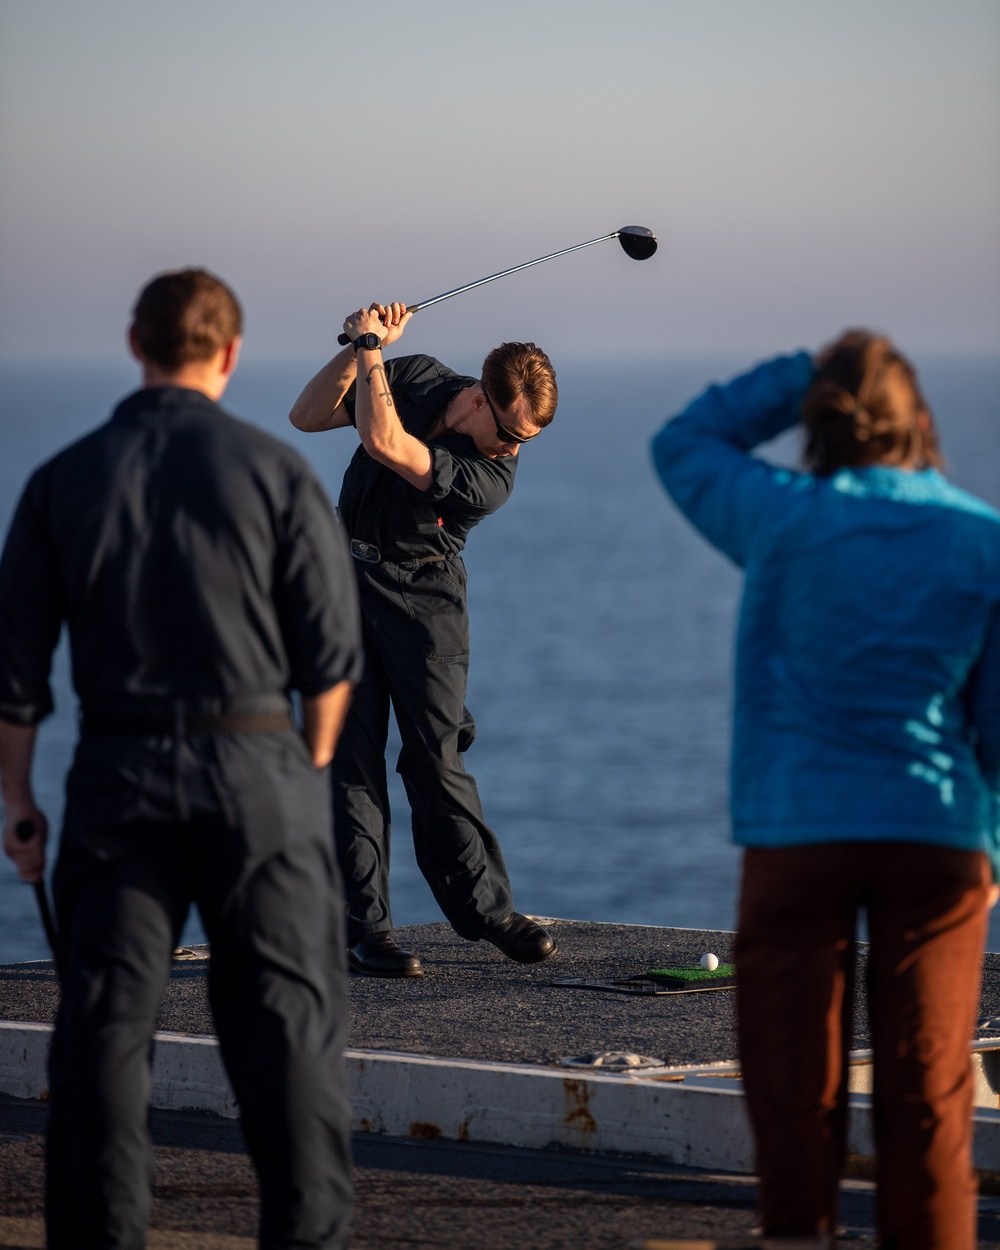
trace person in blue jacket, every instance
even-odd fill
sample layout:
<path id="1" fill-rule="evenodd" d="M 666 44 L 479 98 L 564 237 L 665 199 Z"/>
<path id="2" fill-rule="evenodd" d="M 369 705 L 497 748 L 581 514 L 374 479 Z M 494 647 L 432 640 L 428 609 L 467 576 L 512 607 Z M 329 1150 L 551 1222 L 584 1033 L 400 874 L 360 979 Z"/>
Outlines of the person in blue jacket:
<path id="1" fill-rule="evenodd" d="M 972 1082 L 968 1047 L 977 1012 L 981 958 L 1000 840 L 1000 514 L 943 479 L 935 427 L 912 366 L 886 338 L 850 330 L 814 359 L 804 352 L 766 362 L 724 386 L 713 386 L 662 428 L 653 441 L 655 467 L 670 496 L 693 525 L 746 572 L 737 644 L 730 799 L 734 837 L 745 849 L 735 958 L 740 1046 L 748 1108 L 757 1143 L 764 1236 L 832 1242 L 846 1138 L 846 1049 L 851 1035 L 856 922 L 863 908 L 869 929 L 868 998 L 874 1052 L 874 1105 L 880 1244 L 918 1250 L 972 1250 L 975 1244 L 975 1183 L 971 1160 Z M 805 438 L 805 473 L 770 465 L 751 451 L 801 422 Z"/>

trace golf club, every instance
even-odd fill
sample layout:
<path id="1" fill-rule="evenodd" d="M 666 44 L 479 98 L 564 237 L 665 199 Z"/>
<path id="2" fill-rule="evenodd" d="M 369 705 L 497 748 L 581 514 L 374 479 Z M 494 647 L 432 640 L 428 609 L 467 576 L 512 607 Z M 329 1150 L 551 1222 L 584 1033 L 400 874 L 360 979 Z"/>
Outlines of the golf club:
<path id="1" fill-rule="evenodd" d="M 617 239 L 627 256 L 635 260 L 646 260 L 654 254 L 658 245 L 656 236 L 646 227 L 631 225 L 592 240 L 563 249 L 485 277 L 416 304 L 407 305 L 407 312 L 412 313 L 508 275 L 580 249 L 592 246 L 609 239 Z M 345 333 L 338 335 L 338 343 L 345 345 L 351 341 Z"/>
<path id="2" fill-rule="evenodd" d="M 59 946 L 58 937 L 51 911 L 44 881 L 44 879 L 33 884 L 36 898 L 44 930 L 51 949 L 57 973 L 59 969 Z M 22 842 L 27 842 L 33 837 L 37 828 L 31 819 L 25 819 L 18 822 L 15 826 L 15 836 Z"/>

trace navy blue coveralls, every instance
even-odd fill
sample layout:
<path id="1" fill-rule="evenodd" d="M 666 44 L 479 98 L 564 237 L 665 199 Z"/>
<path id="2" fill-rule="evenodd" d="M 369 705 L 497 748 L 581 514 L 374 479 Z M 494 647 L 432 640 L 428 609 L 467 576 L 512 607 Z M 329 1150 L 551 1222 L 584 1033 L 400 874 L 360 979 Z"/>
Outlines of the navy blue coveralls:
<path id="1" fill-rule="evenodd" d="M 492 459 L 481 454 L 470 437 L 448 430 L 430 441 L 433 481 L 423 492 L 358 448 L 346 472 L 338 509 L 354 555 L 362 611 L 365 663 L 333 765 L 336 846 L 346 891 L 349 944 L 392 927 L 389 902 L 390 818 L 385 759 L 391 702 L 403 744 L 397 764 L 409 801 L 417 862 L 445 916 L 460 935 L 475 940 L 490 923 L 506 919 L 514 911 L 510 883 L 497 838 L 486 824 L 474 778 L 464 769 L 463 754 L 475 738 L 475 724 L 465 705 L 469 655 L 465 565 L 459 554 L 472 527 L 508 500 L 518 458 Z M 433 358 L 420 355 L 386 361 L 389 385 L 404 429 L 423 439 L 455 395 L 477 381 L 453 372 Z M 354 387 L 343 402 L 354 420 Z"/>
<path id="2" fill-rule="evenodd" d="M 190 904 L 197 903 L 211 944 L 209 994 L 218 1037 L 261 1186 L 261 1246 L 336 1249 L 346 1246 L 350 1210 L 349 1109 L 342 1064 L 347 1012 L 339 877 L 329 843 L 330 792 L 289 717 L 289 691 L 313 696 L 358 675 L 360 654 L 354 577 L 328 502 L 304 460 L 279 441 L 233 418 L 198 391 L 168 387 L 135 392 L 100 427 L 41 467 L 30 480 L 14 518 L 0 566 L 0 718 L 31 726 L 52 710 L 48 666 L 64 619 L 68 624 L 82 732 L 71 773 L 54 889 L 62 952 L 62 994 L 52 1052 L 47 1207 L 49 1250 L 133 1250 L 144 1245 L 150 1201 L 151 1152 L 147 1127 L 151 1041 L 172 955 Z"/>

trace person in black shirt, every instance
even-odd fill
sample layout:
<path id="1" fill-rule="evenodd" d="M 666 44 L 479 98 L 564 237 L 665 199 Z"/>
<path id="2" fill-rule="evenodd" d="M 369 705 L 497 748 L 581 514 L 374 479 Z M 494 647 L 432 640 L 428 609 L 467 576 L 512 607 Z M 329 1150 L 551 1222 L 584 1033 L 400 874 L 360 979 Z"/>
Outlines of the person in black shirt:
<path id="1" fill-rule="evenodd" d="M 475 725 L 465 705 L 469 647 L 465 567 L 460 554 L 471 529 L 510 497 L 520 448 L 551 422 L 558 397 L 550 359 L 533 344 L 506 343 L 486 356 L 481 379 L 463 377 L 426 355 L 383 361 L 381 349 L 399 338 L 411 315 L 398 303 L 359 310 L 344 322 L 351 342 L 308 383 L 290 413 L 295 427 L 313 432 L 356 425 L 361 442 L 344 476 L 338 511 L 354 555 L 362 608 L 365 666 L 333 765 L 335 840 L 346 889 L 350 967 L 362 974 L 412 977 L 422 972 L 418 957 L 395 944 L 389 905 L 389 813 L 385 760 L 390 702 L 403 740 L 398 765 L 410 803 L 417 861 L 448 921 L 463 938 L 489 940 L 514 961 L 535 962 L 554 954 L 555 943 L 546 929 L 514 911 L 510 882 L 496 836 L 486 824 L 474 779 L 464 769 L 463 754 L 475 737 Z"/>
<path id="2" fill-rule="evenodd" d="M 143 369 L 143 388 L 125 399 L 106 422 L 35 471 L 18 506 L 0 564 L 0 769 L 4 800 L 4 847 L 26 882 L 42 879 L 47 823 L 32 794 L 30 770 L 37 725 L 53 707 L 47 672 L 63 621 L 68 622 L 74 684 L 81 703 L 81 736 L 71 770 L 54 889 L 60 941 L 61 1000 L 52 1051 L 46 1209 L 50 1250 L 125 1250 L 145 1243 L 152 1166 L 147 1121 L 150 1045 L 172 955 L 191 902 L 197 903 L 211 944 L 209 994 L 222 1055 L 239 1103 L 246 1140 L 261 1182 L 261 1246 L 342 1250 L 350 1216 L 349 1107 L 341 1056 L 347 1027 L 341 886 L 329 841 L 330 797 L 325 774 L 360 666 L 360 633 L 351 563 L 327 499 L 305 461 L 284 444 L 226 414 L 218 404 L 239 356 L 241 313 L 229 288 L 199 269 L 154 278 L 137 300 L 130 344 Z M 294 730 L 288 696 L 301 694 L 304 733 Z"/>

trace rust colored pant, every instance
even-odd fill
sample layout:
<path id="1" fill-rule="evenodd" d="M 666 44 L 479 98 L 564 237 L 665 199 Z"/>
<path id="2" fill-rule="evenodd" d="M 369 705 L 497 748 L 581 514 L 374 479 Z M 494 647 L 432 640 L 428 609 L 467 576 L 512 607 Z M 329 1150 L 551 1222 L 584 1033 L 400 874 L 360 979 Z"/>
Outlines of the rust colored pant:
<path id="1" fill-rule="evenodd" d="M 870 945 L 867 988 L 874 1056 L 874 1130 L 877 1159 L 879 1245 L 886 1250 L 975 1250 L 976 1184 L 971 1161 L 972 1080 L 968 1047 L 976 1019 L 990 880 L 988 861 L 983 854 L 907 843 L 841 843 L 827 845 L 747 850 L 744 859 L 736 956 L 740 1051 L 748 1109 L 757 1145 L 762 1223 L 766 1236 L 806 1236 L 836 1230 L 838 1185 L 846 1151 L 846 1054 L 852 1033 L 855 932 L 859 910 L 867 911 Z"/>

